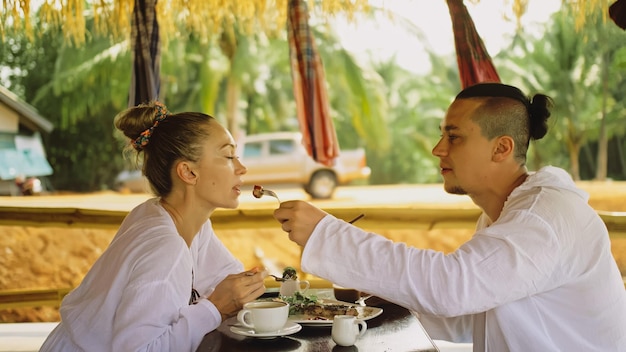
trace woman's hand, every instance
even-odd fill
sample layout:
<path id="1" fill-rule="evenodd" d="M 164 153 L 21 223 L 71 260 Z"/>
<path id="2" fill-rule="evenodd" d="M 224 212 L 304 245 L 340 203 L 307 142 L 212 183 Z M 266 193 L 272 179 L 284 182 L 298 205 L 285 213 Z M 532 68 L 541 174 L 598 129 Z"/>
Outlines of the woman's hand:
<path id="1" fill-rule="evenodd" d="M 264 278 L 267 276 L 267 272 L 254 267 L 253 269 L 240 273 L 227 276 L 223 281 L 218 284 L 213 292 L 208 298 L 216 307 L 222 316 L 222 320 L 234 315 L 241 309 L 245 303 L 255 300 L 265 292 Z"/>

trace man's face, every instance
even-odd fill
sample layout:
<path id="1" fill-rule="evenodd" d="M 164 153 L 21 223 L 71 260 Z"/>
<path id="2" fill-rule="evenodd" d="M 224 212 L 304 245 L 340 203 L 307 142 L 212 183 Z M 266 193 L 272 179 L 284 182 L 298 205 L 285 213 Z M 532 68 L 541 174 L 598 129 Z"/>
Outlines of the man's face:
<path id="1" fill-rule="evenodd" d="M 463 99 L 452 102 L 441 125 L 441 138 L 432 151 L 433 155 L 440 159 L 440 169 L 444 182 L 444 188 L 448 193 L 465 195 L 479 193 L 481 189 L 488 186 L 489 180 L 488 176 L 491 172 L 492 158 L 495 146 L 495 142 L 487 140 L 481 133 L 480 126 L 470 119 L 481 101 L 477 99 Z"/>

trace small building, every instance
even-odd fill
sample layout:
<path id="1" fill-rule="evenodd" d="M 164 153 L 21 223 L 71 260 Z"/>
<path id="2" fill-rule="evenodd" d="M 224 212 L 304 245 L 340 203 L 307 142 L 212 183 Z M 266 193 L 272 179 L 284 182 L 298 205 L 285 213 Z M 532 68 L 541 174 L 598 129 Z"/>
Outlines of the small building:
<path id="1" fill-rule="evenodd" d="M 21 193 L 15 183 L 16 177 L 39 177 L 52 175 L 53 170 L 47 159 L 41 137 L 42 133 L 50 133 L 54 127 L 52 123 L 43 117 L 30 105 L 22 101 L 13 93 L 4 87 L 0 85 L 0 195 L 17 195 Z"/>

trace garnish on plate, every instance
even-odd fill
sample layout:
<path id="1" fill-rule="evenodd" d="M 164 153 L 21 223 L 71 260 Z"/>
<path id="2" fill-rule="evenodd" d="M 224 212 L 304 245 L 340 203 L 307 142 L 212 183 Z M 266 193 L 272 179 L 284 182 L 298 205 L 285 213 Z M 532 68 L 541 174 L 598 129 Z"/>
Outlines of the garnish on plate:
<path id="1" fill-rule="evenodd" d="M 292 267 L 285 267 L 285 269 L 283 271 L 282 278 L 285 280 L 295 280 L 298 278 L 296 269 Z"/>
<path id="2" fill-rule="evenodd" d="M 303 314 L 306 309 L 306 307 L 317 304 L 318 300 L 317 301 L 317 296 L 313 295 L 305 295 L 297 291 L 291 296 L 281 296 L 280 299 L 290 304 L 290 315 Z"/>

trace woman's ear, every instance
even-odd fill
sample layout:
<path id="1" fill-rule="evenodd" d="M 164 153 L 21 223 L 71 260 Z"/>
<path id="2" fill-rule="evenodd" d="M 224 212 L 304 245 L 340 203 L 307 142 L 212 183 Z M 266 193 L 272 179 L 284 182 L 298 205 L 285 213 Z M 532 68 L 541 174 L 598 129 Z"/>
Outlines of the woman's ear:
<path id="1" fill-rule="evenodd" d="M 514 156 L 514 149 L 515 143 L 512 137 L 506 135 L 497 138 L 494 151 L 492 156 L 492 160 L 498 162 Z"/>
<path id="2" fill-rule="evenodd" d="M 186 162 L 179 162 L 176 166 L 176 173 L 179 178 L 185 183 L 195 185 L 197 182 L 197 177 L 195 173 L 192 169 L 192 165 L 190 163 Z"/>

